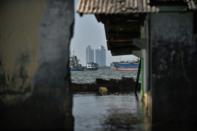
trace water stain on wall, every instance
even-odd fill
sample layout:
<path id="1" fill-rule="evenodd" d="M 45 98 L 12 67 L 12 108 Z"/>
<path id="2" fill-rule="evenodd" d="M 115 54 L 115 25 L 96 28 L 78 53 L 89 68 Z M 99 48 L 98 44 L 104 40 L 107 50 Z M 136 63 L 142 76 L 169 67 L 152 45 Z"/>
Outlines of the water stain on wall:
<path id="1" fill-rule="evenodd" d="M 37 69 L 38 53 L 38 49 L 40 44 L 39 37 L 39 29 L 43 15 L 44 15 L 45 3 L 46 0 L 19 0 L 15 1 L 11 0 L 3 0 L 0 5 L 0 16 L 1 20 L 0 23 L 0 56 L 1 54 L 0 61 L 0 79 L 1 83 L 0 86 L 2 97 L 11 96 L 9 95 L 15 96 L 24 94 L 32 91 L 32 80 L 34 76 Z"/>

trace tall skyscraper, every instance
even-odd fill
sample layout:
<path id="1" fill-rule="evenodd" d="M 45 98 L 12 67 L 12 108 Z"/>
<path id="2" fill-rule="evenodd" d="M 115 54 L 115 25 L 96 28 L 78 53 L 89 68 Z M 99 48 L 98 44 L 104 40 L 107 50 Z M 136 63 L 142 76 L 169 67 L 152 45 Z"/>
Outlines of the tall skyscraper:
<path id="1" fill-rule="evenodd" d="M 97 64 L 101 67 L 106 66 L 106 51 L 104 47 L 102 46 L 99 47 L 99 48 L 95 50 L 95 59 Z"/>
<path id="2" fill-rule="evenodd" d="M 94 49 L 92 49 L 92 47 L 90 45 L 86 47 L 86 64 L 89 63 L 94 62 Z"/>

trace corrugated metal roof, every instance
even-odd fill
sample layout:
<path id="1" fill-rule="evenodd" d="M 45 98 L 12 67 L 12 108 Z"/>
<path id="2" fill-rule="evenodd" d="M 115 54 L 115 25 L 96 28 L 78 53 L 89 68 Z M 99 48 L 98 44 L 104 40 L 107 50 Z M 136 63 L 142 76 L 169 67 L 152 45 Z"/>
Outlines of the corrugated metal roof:
<path id="1" fill-rule="evenodd" d="M 197 8 L 197 0 L 186 0 L 187 4 L 188 4 L 188 8 L 192 10 L 196 10 Z"/>
<path id="2" fill-rule="evenodd" d="M 185 0 L 150 0 L 151 3 L 162 3 L 169 2 L 167 3 L 174 2 L 185 2 Z"/>
<path id="3" fill-rule="evenodd" d="M 141 13 L 151 13 L 158 12 L 159 10 L 159 8 L 155 6 L 151 6 L 150 4 L 150 0 L 80 0 L 78 6 L 77 11 L 78 13 L 91 14 L 122 14 Z M 195 10 L 197 9 L 196 0 L 182 0 L 186 2 L 187 2 L 188 8 L 188 9 Z M 171 0 L 172 1 L 174 0 Z"/>
<path id="4" fill-rule="evenodd" d="M 151 1 L 147 0 L 80 0 L 79 3 L 77 10 L 78 13 L 92 14 L 122 14 L 139 13 L 157 12 L 160 10 L 154 6 L 150 6 L 148 3 Z"/>

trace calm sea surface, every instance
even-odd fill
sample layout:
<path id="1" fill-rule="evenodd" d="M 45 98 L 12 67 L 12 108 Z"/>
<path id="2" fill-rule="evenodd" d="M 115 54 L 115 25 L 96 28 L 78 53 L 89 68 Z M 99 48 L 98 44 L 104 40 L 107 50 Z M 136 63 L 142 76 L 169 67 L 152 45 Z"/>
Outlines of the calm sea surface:
<path id="1" fill-rule="evenodd" d="M 72 71 L 71 74 L 71 78 L 73 83 L 91 83 L 95 82 L 96 78 L 109 79 L 121 79 L 123 77 L 133 77 L 135 80 L 137 73 L 136 71 L 132 72 L 122 71 L 113 71 L 109 68 L 105 68 L 103 69 L 99 69 L 95 71 Z"/>

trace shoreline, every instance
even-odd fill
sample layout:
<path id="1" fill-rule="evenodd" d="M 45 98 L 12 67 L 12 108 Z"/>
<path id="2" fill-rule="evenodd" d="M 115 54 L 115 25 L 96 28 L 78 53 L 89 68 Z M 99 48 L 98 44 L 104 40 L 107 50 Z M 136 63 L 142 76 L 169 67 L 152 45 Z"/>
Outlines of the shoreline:
<path id="1" fill-rule="evenodd" d="M 133 78 L 128 78 L 122 77 L 122 79 L 111 79 L 107 80 L 101 79 L 95 79 L 97 80 L 93 83 L 71 83 L 71 89 L 73 93 L 73 94 L 80 93 L 94 93 L 99 94 L 99 89 L 100 87 L 104 87 L 107 88 L 107 93 L 111 94 L 116 93 L 129 93 L 134 92 L 134 91 L 136 84 L 136 83 Z M 137 90 L 138 92 L 140 89 L 140 82 Z"/>

